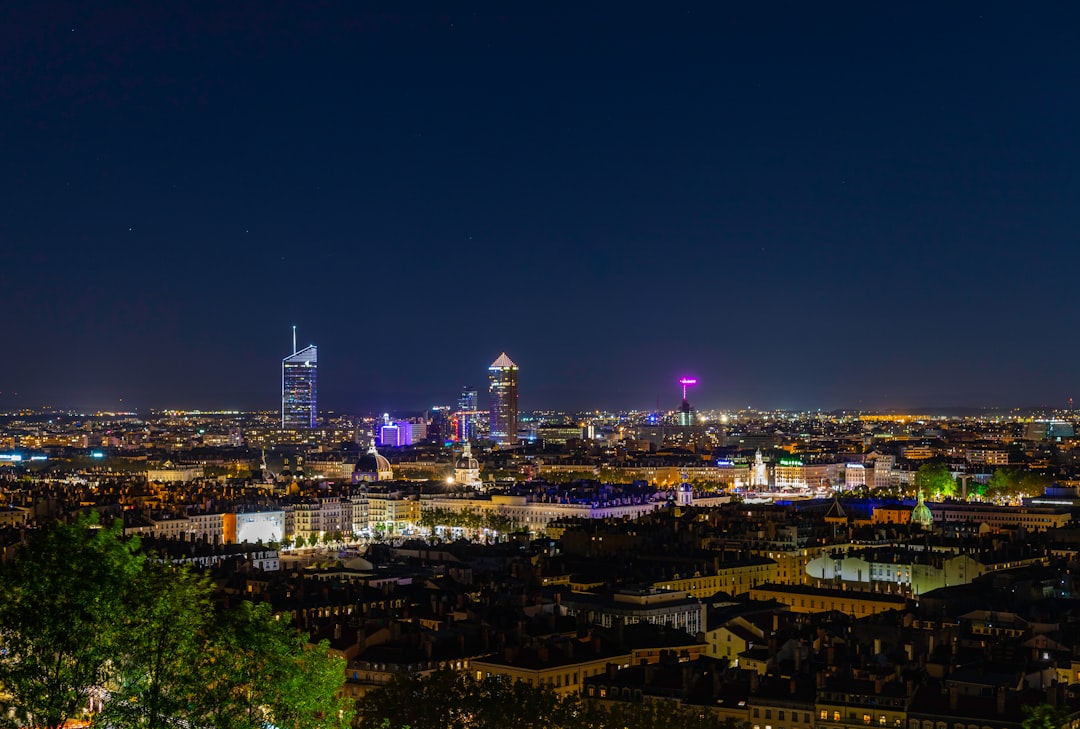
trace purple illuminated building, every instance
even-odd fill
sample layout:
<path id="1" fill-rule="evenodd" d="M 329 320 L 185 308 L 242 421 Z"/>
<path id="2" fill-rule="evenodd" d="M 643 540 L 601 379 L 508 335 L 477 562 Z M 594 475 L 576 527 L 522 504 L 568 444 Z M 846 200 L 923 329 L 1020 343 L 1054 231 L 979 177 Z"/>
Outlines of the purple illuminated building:
<path id="1" fill-rule="evenodd" d="M 400 447 L 413 445 L 413 424 L 408 422 L 400 421 L 396 421 L 380 426 L 379 437 L 380 446 Z"/>

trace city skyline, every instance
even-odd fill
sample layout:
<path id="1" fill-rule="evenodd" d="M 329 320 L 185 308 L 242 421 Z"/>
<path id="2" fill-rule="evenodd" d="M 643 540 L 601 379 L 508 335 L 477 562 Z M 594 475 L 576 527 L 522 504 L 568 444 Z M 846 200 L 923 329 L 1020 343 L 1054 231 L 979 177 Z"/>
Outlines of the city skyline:
<path id="1" fill-rule="evenodd" d="M 320 399 L 342 411 L 452 403 L 459 387 L 478 378 L 474 362 L 504 348 L 529 365 L 530 401 L 556 407 L 653 407 L 668 400 L 670 379 L 692 370 L 709 384 L 696 398 L 698 407 L 867 408 L 1054 404 L 1078 395 L 1072 293 L 1080 256 L 1075 240 L 1080 101 L 1071 91 L 1080 66 L 1073 36 L 1080 8 L 957 3 L 941 6 L 707 5 L 466 9 L 419 1 L 406 9 L 361 7 L 148 8 L 125 0 L 110 8 L 15 7 L 1 32 L 0 97 L 8 111 L 0 125 L 9 155 L 0 203 L 8 340 L 21 349 L 0 371 L 0 408 L 272 408 L 280 322 L 296 322 L 323 351 Z"/>
<path id="2" fill-rule="evenodd" d="M 1080 338 L 1075 337 L 1080 218 L 1080 4 L 795 2 L 541 3 L 151 3 L 14 3 L 0 11 L 0 293 L 7 350 L 0 377 L 0 724 L 16 727 L 123 726 L 354 729 L 441 727 L 780 729 L 1080 729 L 1080 412 Z"/>
<path id="3" fill-rule="evenodd" d="M 487 403 L 480 403 L 477 389 L 470 385 L 461 386 L 456 397 L 434 392 L 405 402 L 389 391 L 376 403 L 320 404 L 317 385 L 318 345 L 297 346 L 295 325 L 293 331 L 294 352 L 281 360 L 280 399 L 278 410 L 282 427 L 288 429 L 316 427 L 318 416 L 329 412 L 374 415 L 385 413 L 420 413 L 439 407 L 448 408 L 454 440 L 460 440 L 462 426 L 468 422 L 464 432 L 471 433 L 476 426 L 476 417 L 481 412 L 489 416 L 494 411 L 493 386 L 489 381 Z M 1073 411 L 1075 406 L 1072 396 L 1053 403 L 985 403 L 974 405 L 959 403 L 921 401 L 911 404 L 878 406 L 858 404 L 804 407 L 740 402 L 736 397 L 721 395 L 721 404 L 707 398 L 702 405 L 688 403 L 688 388 L 698 388 L 700 379 L 682 374 L 676 379 L 660 385 L 654 398 L 639 396 L 636 403 L 565 403 L 555 406 L 538 397 L 526 411 L 588 412 L 595 410 L 610 412 L 660 412 L 679 413 L 681 424 L 690 424 L 694 413 L 747 410 L 805 412 L 821 411 L 830 412 L 852 411 L 879 412 L 908 410 L 936 414 L 961 414 L 981 411 L 1040 410 Z M 211 403 L 207 406 L 181 406 L 176 404 L 136 407 L 74 407 L 54 404 L 24 407 L 30 411 L 44 407 L 77 411 L 147 412 L 172 410 L 233 411 L 259 412 L 267 410 L 266 405 L 242 407 L 234 404 Z M 515 400 L 517 395 L 516 366 L 504 352 L 487 369 L 490 381 L 497 364 L 504 359 L 511 365 L 515 374 L 513 385 Z M 514 407 L 515 423 L 518 409 Z M 464 412 L 466 417 L 458 418 Z"/>

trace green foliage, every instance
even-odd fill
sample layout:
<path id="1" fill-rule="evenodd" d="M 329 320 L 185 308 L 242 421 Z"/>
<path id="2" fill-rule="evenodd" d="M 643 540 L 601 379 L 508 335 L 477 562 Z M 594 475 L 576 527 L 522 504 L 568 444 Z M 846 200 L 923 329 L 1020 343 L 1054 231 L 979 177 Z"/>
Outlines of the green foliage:
<path id="1" fill-rule="evenodd" d="M 1025 717 L 1022 722 L 1022 729 L 1063 729 L 1071 723 L 1069 708 L 1062 706 L 1055 706 L 1048 704 L 1042 704 L 1033 706 L 1023 706 Z"/>
<path id="2" fill-rule="evenodd" d="M 196 668 L 202 689 L 194 699 L 194 715 L 207 725 L 223 729 L 261 729 L 269 723 L 294 729 L 310 729 L 348 726 L 351 715 L 345 700 L 336 695 L 343 682 L 345 659 L 329 655 L 326 643 L 307 648 L 305 637 L 292 628 L 289 620 L 273 614 L 268 604 L 255 605 L 246 601 L 220 616 L 210 628 L 206 655 Z"/>
<path id="3" fill-rule="evenodd" d="M 206 580 L 169 564 L 147 561 L 130 605 L 128 638 L 123 649 L 115 657 L 113 684 L 109 687 L 111 696 L 98 720 L 105 725 L 154 728 L 168 726 L 169 717 L 182 715 L 202 688 L 196 667 L 202 659 L 203 631 L 211 618 L 210 585 Z"/>
<path id="4" fill-rule="evenodd" d="M 473 531 L 488 529 L 503 535 L 511 532 L 518 528 L 518 522 L 504 515 L 490 512 L 481 512 L 474 508 L 470 508 L 459 510 L 453 510 L 439 507 L 424 510 L 421 515 L 420 526 L 433 530 L 439 527 L 455 527 Z"/>
<path id="5" fill-rule="evenodd" d="M 994 471 L 986 488 L 985 495 L 990 498 L 1009 500 L 1014 500 L 1024 496 L 1033 496 L 1042 493 L 1052 481 L 1047 475 L 1010 469 L 999 468 Z"/>
<path id="6" fill-rule="evenodd" d="M 145 558 L 138 553 L 138 540 L 123 540 L 121 523 L 101 529 L 93 517 L 33 533 L 10 566 L 0 576 L 0 624 L 3 628 L 0 646 L 0 682 L 11 699 L 0 699 L 0 718 L 13 711 L 15 725 L 34 725 L 52 728 L 80 715 L 94 687 L 105 684 L 113 657 L 126 650 L 129 608 Z"/>
<path id="7" fill-rule="evenodd" d="M 90 519 L 37 531 L 0 575 L 0 686 L 0 722 L 53 729 L 85 714 L 92 694 L 104 700 L 103 710 L 92 718 L 96 725 L 137 729 L 161 729 L 183 725 L 243 729 L 263 729 L 269 721 L 293 729 L 329 729 L 347 726 L 352 716 L 345 699 L 338 696 L 344 677 L 344 660 L 330 654 L 326 645 L 309 646 L 287 617 L 274 616 L 269 606 L 243 602 L 232 610 L 216 615 L 211 606 L 211 584 L 188 570 L 142 555 L 137 539 L 125 539 L 119 524 L 103 529 Z"/>
<path id="8" fill-rule="evenodd" d="M 957 493 L 957 485 L 944 464 L 926 464 L 920 466 L 915 475 L 915 486 L 927 495 L 943 497 L 954 497 Z"/>

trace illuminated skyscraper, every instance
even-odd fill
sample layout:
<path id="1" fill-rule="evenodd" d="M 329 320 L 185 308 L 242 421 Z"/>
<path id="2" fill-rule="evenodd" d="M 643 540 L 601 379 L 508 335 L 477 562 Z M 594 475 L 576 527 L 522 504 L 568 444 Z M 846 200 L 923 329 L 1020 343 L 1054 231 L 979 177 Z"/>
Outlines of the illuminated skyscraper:
<path id="1" fill-rule="evenodd" d="M 489 367 L 489 394 L 490 408 L 489 437 L 494 444 L 502 446 L 515 445 L 517 438 L 518 414 L 518 367 L 504 352 Z"/>
<path id="2" fill-rule="evenodd" d="M 282 413 L 281 417 L 282 429 L 289 430 L 311 429 L 316 426 L 317 410 L 317 347 L 313 344 L 297 352 L 294 326 L 293 346 L 294 352 L 282 360 Z"/>
<path id="3" fill-rule="evenodd" d="M 453 438 L 459 442 L 467 441 L 476 437 L 476 427 L 478 416 L 478 391 L 471 386 L 466 385 L 463 389 L 458 401 L 458 408 L 456 416 L 456 431 Z"/>

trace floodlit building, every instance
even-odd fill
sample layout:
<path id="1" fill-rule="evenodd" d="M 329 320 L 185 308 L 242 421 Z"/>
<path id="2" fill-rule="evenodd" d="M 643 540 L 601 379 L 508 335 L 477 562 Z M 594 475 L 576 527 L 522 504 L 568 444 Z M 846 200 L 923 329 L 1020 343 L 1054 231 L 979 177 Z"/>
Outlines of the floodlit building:
<path id="1" fill-rule="evenodd" d="M 466 440 L 461 458 L 455 463 L 454 480 L 456 483 L 472 487 L 477 487 L 482 485 L 480 473 L 480 467 L 476 458 L 472 455 L 470 443 Z"/>
<path id="2" fill-rule="evenodd" d="M 357 462 L 352 473 L 353 483 L 364 482 L 371 482 L 391 480 L 394 476 L 389 461 L 377 451 L 373 443 L 368 450 Z"/>
<path id="3" fill-rule="evenodd" d="M 413 445 L 414 441 L 413 424 L 406 421 L 396 421 L 382 425 L 379 431 L 379 441 L 382 446 L 399 447 Z"/>
<path id="4" fill-rule="evenodd" d="M 273 542 L 281 542 L 284 535 L 284 510 L 276 510 L 272 511 L 244 512 L 235 515 L 236 543 L 258 543 L 269 544 Z"/>

